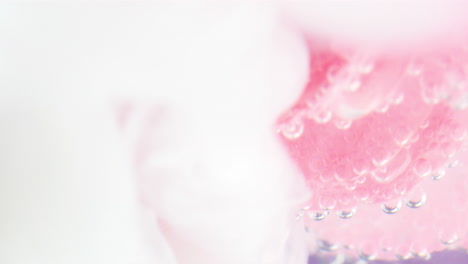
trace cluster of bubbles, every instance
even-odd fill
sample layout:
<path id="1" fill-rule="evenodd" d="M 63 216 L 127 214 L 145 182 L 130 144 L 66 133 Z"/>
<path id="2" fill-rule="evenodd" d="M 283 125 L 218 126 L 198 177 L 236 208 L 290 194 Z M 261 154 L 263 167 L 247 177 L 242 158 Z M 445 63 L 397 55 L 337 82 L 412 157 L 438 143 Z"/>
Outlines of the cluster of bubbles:
<path id="1" fill-rule="evenodd" d="M 375 93 L 378 99 L 371 110 L 355 118 L 344 118 L 336 110 L 340 100 L 349 103 L 348 97 L 358 101 L 368 95 L 374 72 L 377 76 L 384 63 L 369 56 L 351 56 L 337 59 L 332 56 L 316 56 L 315 71 L 311 76 L 312 80 L 296 106 L 280 119 L 278 132 L 282 135 L 291 156 L 296 160 L 312 191 L 312 198 L 299 214 L 298 219 L 304 217 L 313 221 L 322 221 L 334 214 L 340 219 L 351 219 L 359 210 L 359 204 L 381 204 L 381 210 L 386 214 L 392 215 L 398 212 L 405 206 L 411 210 L 423 207 L 428 198 L 425 190 L 414 188 L 424 179 L 441 180 L 449 170 L 460 165 L 455 155 L 462 149 L 467 147 L 468 132 L 465 125 L 467 119 L 463 110 L 468 109 L 468 64 L 463 64 L 468 58 L 468 53 L 465 59 L 450 55 L 433 57 L 402 59 L 405 63 L 395 64 L 401 76 L 396 84 L 382 93 Z M 407 259 L 411 257 L 430 259 L 430 253 L 424 248 L 395 248 L 382 251 L 391 251 L 397 259 Z M 356 248 L 359 258 L 365 262 L 377 259 L 377 252 Z M 459 239 L 456 232 L 440 235 L 440 243 L 449 247 Z M 318 247 L 324 252 L 336 251 L 341 246 L 321 240 Z"/>

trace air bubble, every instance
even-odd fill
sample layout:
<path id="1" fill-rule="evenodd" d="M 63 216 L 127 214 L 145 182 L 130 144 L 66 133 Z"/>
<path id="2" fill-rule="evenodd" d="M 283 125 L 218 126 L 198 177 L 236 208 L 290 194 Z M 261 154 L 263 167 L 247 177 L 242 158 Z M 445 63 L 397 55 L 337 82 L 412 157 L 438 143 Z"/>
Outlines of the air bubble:
<path id="1" fill-rule="evenodd" d="M 354 180 L 359 184 L 362 184 L 366 181 L 367 177 L 362 175 L 358 177 Z"/>
<path id="2" fill-rule="evenodd" d="M 330 83 L 334 83 L 338 81 L 339 81 L 341 73 L 341 67 L 338 65 L 333 65 L 329 67 L 326 75 L 327 81 Z"/>
<path id="3" fill-rule="evenodd" d="M 356 181 L 350 181 L 345 183 L 345 188 L 350 191 L 355 190 L 357 186 L 357 185 Z"/>
<path id="4" fill-rule="evenodd" d="M 317 123 L 319 124 L 323 124 L 327 123 L 331 120 L 332 116 L 332 112 L 322 108 L 317 108 L 315 109 L 311 109 L 310 108 L 308 117 L 312 119 Z"/>
<path id="5" fill-rule="evenodd" d="M 340 212 L 337 212 L 338 216 L 343 219 L 348 219 L 354 216 L 355 212 L 356 212 L 356 208 L 355 207 L 350 210 L 344 210 Z"/>
<path id="6" fill-rule="evenodd" d="M 395 141 L 397 145 L 402 146 L 406 145 L 409 141 L 412 135 L 412 131 L 406 127 L 400 127 L 393 131 L 394 141 Z"/>
<path id="7" fill-rule="evenodd" d="M 360 80 L 358 79 L 354 79 L 356 80 L 352 80 L 345 86 L 347 91 L 354 92 L 356 92 L 361 86 L 362 85 Z"/>
<path id="8" fill-rule="evenodd" d="M 375 109 L 376 112 L 381 113 L 385 113 L 389 110 L 390 106 L 391 105 L 387 102 L 384 103 L 380 106 Z"/>
<path id="9" fill-rule="evenodd" d="M 324 240 L 319 240 L 318 245 L 319 243 L 319 248 L 323 251 L 329 252 L 337 250 L 339 248 L 339 244 L 334 244 Z"/>
<path id="10" fill-rule="evenodd" d="M 395 97 L 392 101 L 393 104 L 397 105 L 401 104 L 404 100 L 404 98 L 405 98 L 403 93 L 401 93 L 396 96 Z"/>
<path id="11" fill-rule="evenodd" d="M 364 159 L 359 159 L 353 162 L 353 169 L 354 173 L 358 175 L 362 175 L 368 172 L 369 168 L 370 168 L 370 164 L 369 164 L 368 160 Z"/>
<path id="12" fill-rule="evenodd" d="M 425 193 L 422 193 L 421 197 L 418 199 L 407 199 L 406 201 L 406 205 L 411 208 L 418 208 L 425 204 L 427 197 Z"/>
<path id="13" fill-rule="evenodd" d="M 360 189 L 362 190 L 357 191 L 354 193 L 354 197 L 355 199 L 360 201 L 364 201 L 369 199 L 370 195 L 368 191 L 364 189 Z"/>
<path id="14" fill-rule="evenodd" d="M 446 155 L 447 159 L 448 157 L 449 159 L 454 157 L 457 151 L 457 150 L 454 144 L 453 144 L 446 142 L 441 145 L 442 152 Z"/>
<path id="15" fill-rule="evenodd" d="M 374 69 L 374 64 L 370 62 L 362 62 L 364 63 L 360 63 L 357 67 L 359 73 L 363 74 L 367 74 L 371 73 Z"/>
<path id="16" fill-rule="evenodd" d="M 376 259 L 377 258 L 377 254 L 376 252 L 374 253 L 369 253 L 363 252 L 365 251 L 361 249 L 358 251 L 359 257 L 360 259 L 367 262 L 368 261 L 372 261 Z"/>
<path id="17" fill-rule="evenodd" d="M 382 205 L 382 209 L 385 213 L 390 214 L 394 214 L 400 211 L 402 204 L 401 200 L 399 200 L 395 203 L 387 203 Z"/>
<path id="18" fill-rule="evenodd" d="M 302 121 L 298 120 L 293 120 L 283 125 L 281 131 L 284 137 L 290 140 L 294 140 L 297 139 L 302 136 L 302 135 L 304 131 L 304 125 Z"/>
<path id="19" fill-rule="evenodd" d="M 415 163 L 413 169 L 413 170 L 418 176 L 423 177 L 430 175 L 432 168 L 432 166 L 428 160 L 424 159 L 418 159 Z"/>
<path id="20" fill-rule="evenodd" d="M 306 210 L 302 209 L 297 213 L 296 217 L 296 221 L 298 221 L 303 218 L 305 211 Z"/>
<path id="21" fill-rule="evenodd" d="M 463 141 L 466 137 L 467 134 L 465 129 L 464 128 L 460 126 L 455 126 L 451 131 L 451 137 L 456 141 Z"/>
<path id="22" fill-rule="evenodd" d="M 422 90 L 422 97 L 425 103 L 430 104 L 436 104 L 440 102 L 440 95 L 441 85 L 439 81 L 435 79 L 432 75 L 425 75 L 420 78 L 420 83 Z"/>
<path id="23" fill-rule="evenodd" d="M 407 189 L 407 187 L 405 183 L 399 183 L 395 184 L 394 188 L 394 192 L 399 195 L 402 195 L 406 193 Z"/>
<path id="24" fill-rule="evenodd" d="M 428 128 L 429 124 L 430 124 L 429 119 L 424 120 L 422 123 L 421 123 L 419 127 L 422 129 L 424 129 Z"/>
<path id="25" fill-rule="evenodd" d="M 326 211 L 318 212 L 310 212 L 308 213 L 308 217 L 316 221 L 320 221 L 324 219 L 328 216 L 329 212 L 328 210 L 324 210 Z"/>
<path id="26" fill-rule="evenodd" d="M 410 75 L 411 76 L 418 76 L 422 74 L 423 68 L 422 64 L 418 63 L 414 61 L 410 63 L 409 63 L 406 68 L 406 74 Z"/>
<path id="27" fill-rule="evenodd" d="M 375 150 L 371 152 L 373 156 L 372 159 L 373 164 L 378 167 L 382 166 L 386 164 L 390 161 L 390 154 L 388 151 L 381 147 L 377 148 Z"/>
<path id="28" fill-rule="evenodd" d="M 432 179 L 436 181 L 440 180 L 441 179 L 445 176 L 446 172 L 445 169 L 439 169 L 434 171 L 433 171 L 431 175 L 432 175 Z"/>
<path id="29" fill-rule="evenodd" d="M 457 160 L 452 160 L 454 161 L 450 161 L 447 165 L 448 168 L 454 168 L 458 166 L 459 165 L 459 161 Z"/>
<path id="30" fill-rule="evenodd" d="M 330 197 L 321 197 L 320 200 L 319 204 L 322 209 L 327 210 L 331 210 L 335 208 L 336 204 L 336 200 Z"/>
<path id="31" fill-rule="evenodd" d="M 447 236 L 441 235 L 440 239 L 439 239 L 441 243 L 447 246 L 449 246 L 453 244 L 458 241 L 459 238 L 457 234 L 455 233 L 454 233 Z"/>
<path id="32" fill-rule="evenodd" d="M 338 129 L 345 130 L 351 127 L 352 123 L 352 121 L 350 120 L 336 120 L 335 123 L 335 125 Z"/>

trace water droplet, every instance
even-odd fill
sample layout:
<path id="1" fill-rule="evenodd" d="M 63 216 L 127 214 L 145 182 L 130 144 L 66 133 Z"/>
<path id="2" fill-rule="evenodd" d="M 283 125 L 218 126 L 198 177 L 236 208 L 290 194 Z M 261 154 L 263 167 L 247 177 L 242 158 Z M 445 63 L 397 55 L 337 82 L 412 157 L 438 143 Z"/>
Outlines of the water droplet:
<path id="1" fill-rule="evenodd" d="M 340 212 L 337 212 L 338 216 L 343 219 L 348 219 L 354 216 L 355 212 L 356 212 L 356 208 L 355 207 L 350 210 L 344 210 Z"/>
<path id="2" fill-rule="evenodd" d="M 420 197 L 418 198 L 411 197 L 406 200 L 406 205 L 411 208 L 418 208 L 422 206 L 426 201 L 427 197 L 425 193 L 422 193 Z"/>
<path id="3" fill-rule="evenodd" d="M 345 130 L 351 127 L 352 123 L 352 121 L 350 120 L 336 120 L 335 123 L 335 125 L 338 129 Z"/>
<path id="4" fill-rule="evenodd" d="M 383 166 L 383 165 L 387 164 L 390 160 L 390 154 L 388 151 L 381 147 L 377 147 L 379 148 L 375 148 L 371 153 L 373 157 L 372 159 L 372 163 L 377 167 Z"/>
<path id="5" fill-rule="evenodd" d="M 304 129 L 304 125 L 302 121 L 298 120 L 291 120 L 291 121 L 283 125 L 281 131 L 284 137 L 290 140 L 294 140 L 300 138 L 303 133 Z"/>
<path id="6" fill-rule="evenodd" d="M 362 158 L 355 160 L 353 163 L 353 170 L 355 174 L 359 175 L 363 175 L 368 172 L 368 171 L 370 167 L 370 163 L 367 159 L 363 159 Z"/>
<path id="7" fill-rule="evenodd" d="M 422 158 L 417 160 L 416 161 L 414 165 L 413 170 L 418 176 L 423 177 L 430 175 L 432 169 L 432 165 L 431 164 L 428 160 Z"/>
<path id="8" fill-rule="evenodd" d="M 326 211 L 318 212 L 310 212 L 308 213 L 308 217 L 316 221 L 320 221 L 324 219 L 328 216 L 329 212 L 328 210 L 324 210 Z"/>
<path id="9" fill-rule="evenodd" d="M 436 181 L 440 180 L 441 179 L 445 176 L 446 172 L 445 169 L 437 169 L 439 170 L 434 170 L 432 173 L 432 179 Z"/>
<path id="10" fill-rule="evenodd" d="M 318 244 L 320 249 L 323 251 L 329 252 L 337 250 L 339 248 L 339 244 L 334 244 L 329 242 L 325 240 L 319 240 Z"/>
<path id="11" fill-rule="evenodd" d="M 397 200 L 399 201 L 389 202 L 387 203 L 382 205 L 382 209 L 385 213 L 390 214 L 394 214 L 398 212 L 401 208 L 402 204 L 401 200 Z"/>
<path id="12" fill-rule="evenodd" d="M 409 141 L 412 135 L 412 131 L 409 128 L 405 127 L 399 127 L 393 131 L 393 138 L 397 145 L 402 146 L 406 145 Z"/>

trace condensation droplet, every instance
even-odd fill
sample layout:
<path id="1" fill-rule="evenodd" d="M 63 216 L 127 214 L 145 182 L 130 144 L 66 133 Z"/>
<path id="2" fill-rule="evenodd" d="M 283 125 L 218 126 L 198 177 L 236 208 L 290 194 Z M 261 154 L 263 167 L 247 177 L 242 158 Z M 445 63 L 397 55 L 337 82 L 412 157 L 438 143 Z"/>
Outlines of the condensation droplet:
<path id="1" fill-rule="evenodd" d="M 333 123 L 335 123 L 335 125 L 338 129 L 345 130 L 351 127 L 352 123 L 352 121 L 350 120 L 337 120 Z"/>
<path id="2" fill-rule="evenodd" d="M 326 211 L 318 212 L 310 212 L 307 214 L 309 218 L 310 218 L 316 221 L 320 221 L 324 219 L 328 216 L 329 212 L 328 210 L 324 210 Z"/>
<path id="3" fill-rule="evenodd" d="M 401 200 L 399 200 L 395 203 L 396 202 L 391 203 L 387 203 L 382 205 L 382 209 L 385 213 L 390 214 L 394 214 L 400 211 L 402 204 Z"/>
<path id="4" fill-rule="evenodd" d="M 356 207 L 355 207 L 350 210 L 344 210 L 340 212 L 337 212 L 338 216 L 343 219 L 348 219 L 354 216 L 354 215 L 356 211 Z"/>
<path id="5" fill-rule="evenodd" d="M 423 177 L 430 175 L 432 169 L 432 165 L 431 164 L 428 160 L 424 159 L 417 159 L 415 163 L 413 169 L 413 170 L 418 176 Z"/>
<path id="6" fill-rule="evenodd" d="M 431 175 L 432 175 L 432 179 L 436 181 L 440 180 L 441 179 L 445 176 L 446 172 L 446 170 L 442 168 L 440 169 L 434 170 Z"/>
<path id="7" fill-rule="evenodd" d="M 419 199 L 409 198 L 406 201 L 406 205 L 411 208 L 418 208 L 425 204 L 427 197 L 425 193 L 422 193 L 421 197 Z"/>

